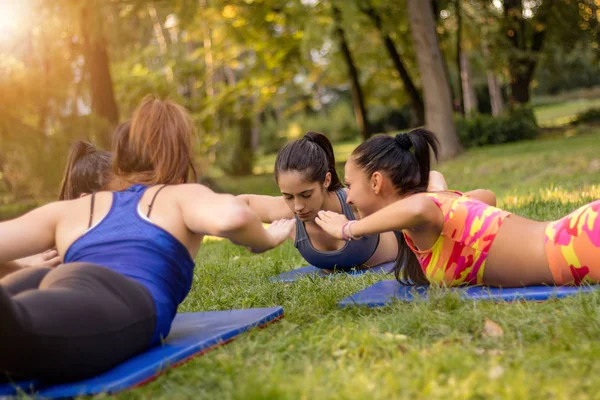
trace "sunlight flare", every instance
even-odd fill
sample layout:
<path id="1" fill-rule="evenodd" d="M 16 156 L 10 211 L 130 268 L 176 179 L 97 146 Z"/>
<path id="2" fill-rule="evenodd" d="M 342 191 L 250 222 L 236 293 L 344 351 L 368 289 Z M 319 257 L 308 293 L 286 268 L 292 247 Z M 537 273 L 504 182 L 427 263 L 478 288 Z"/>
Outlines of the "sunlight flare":
<path id="1" fill-rule="evenodd" d="M 26 22 L 26 17 L 29 11 L 30 2 L 26 0 L 0 0 L 0 40 L 5 39 L 21 29 Z"/>

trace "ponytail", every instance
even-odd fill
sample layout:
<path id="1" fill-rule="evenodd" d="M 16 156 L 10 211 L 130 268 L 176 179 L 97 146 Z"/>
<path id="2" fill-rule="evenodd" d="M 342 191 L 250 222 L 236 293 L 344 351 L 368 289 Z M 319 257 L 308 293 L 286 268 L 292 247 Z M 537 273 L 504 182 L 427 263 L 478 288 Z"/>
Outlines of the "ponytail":
<path id="1" fill-rule="evenodd" d="M 91 193 L 105 188 L 110 178 L 110 168 L 111 156 L 109 152 L 98 150 L 91 144 L 83 141 L 76 141 L 70 147 L 64 174 L 60 186 L 58 200 L 67 200 L 76 198 L 85 193 Z"/>
<path id="2" fill-rule="evenodd" d="M 397 281 L 405 285 L 419 285 L 430 284 L 426 277 L 416 256 L 409 247 L 404 236 L 401 232 L 395 232 L 398 245 L 398 253 L 393 270 Z"/>
<path id="3" fill-rule="evenodd" d="M 376 135 L 362 143 L 353 151 L 351 157 L 358 166 L 370 177 L 376 170 L 388 176 L 398 193 L 402 195 L 412 193 L 426 192 L 428 186 L 431 163 L 431 150 L 437 160 L 439 144 L 433 133 L 425 129 L 416 129 L 406 133 L 398 134 L 394 137 L 386 135 Z"/>
<path id="4" fill-rule="evenodd" d="M 323 183 L 328 172 L 331 174 L 331 181 L 327 191 L 333 191 L 338 190 L 344 187 L 337 173 L 335 166 L 335 159 L 332 144 L 324 134 L 310 131 L 301 139 L 292 142 L 288 144 L 278 152 L 275 163 L 275 175 L 277 181 L 280 174 L 287 171 L 296 171 L 302 173 L 308 182 L 318 182 Z"/>

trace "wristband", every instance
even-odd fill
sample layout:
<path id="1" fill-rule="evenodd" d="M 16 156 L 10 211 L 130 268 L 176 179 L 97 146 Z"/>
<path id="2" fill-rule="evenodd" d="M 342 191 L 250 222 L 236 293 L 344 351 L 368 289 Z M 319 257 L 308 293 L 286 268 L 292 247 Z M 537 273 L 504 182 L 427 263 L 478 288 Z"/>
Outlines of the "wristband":
<path id="1" fill-rule="evenodd" d="M 348 235 L 350 239 L 348 240 L 357 240 L 361 238 L 359 237 L 354 237 L 352 234 L 351 229 L 351 225 L 357 222 L 356 220 L 352 220 L 347 223 L 348 227 Z"/>
<path id="2" fill-rule="evenodd" d="M 345 230 L 346 226 L 347 226 L 353 221 L 348 221 L 342 226 L 341 230 L 342 236 L 345 241 L 351 241 L 352 239 L 352 237 L 345 234 Z"/>

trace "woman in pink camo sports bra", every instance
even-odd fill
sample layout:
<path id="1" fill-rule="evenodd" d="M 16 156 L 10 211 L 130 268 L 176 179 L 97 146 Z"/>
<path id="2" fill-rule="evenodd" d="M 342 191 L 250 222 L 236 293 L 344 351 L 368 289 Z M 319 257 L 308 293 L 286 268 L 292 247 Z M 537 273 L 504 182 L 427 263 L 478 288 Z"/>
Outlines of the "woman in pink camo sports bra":
<path id="1" fill-rule="evenodd" d="M 491 192 L 480 190 L 468 193 L 450 192 L 426 193 L 427 179 L 430 166 L 430 148 L 437 158 L 438 141 L 432 133 L 421 128 L 406 134 L 376 136 L 364 142 L 355 150 L 345 166 L 345 177 L 348 188 L 348 200 L 366 216 L 359 221 L 347 221 L 343 216 L 330 212 L 320 212 L 316 222 L 332 236 L 350 240 L 364 235 L 394 230 L 401 245 L 395 275 L 402 281 L 409 279 L 418 284 L 430 283 L 449 286 L 482 284 L 491 286 L 514 287 L 532 285 L 561 285 L 600 281 L 600 201 L 593 202 L 554 222 L 538 222 L 523 218 L 495 207 Z"/>

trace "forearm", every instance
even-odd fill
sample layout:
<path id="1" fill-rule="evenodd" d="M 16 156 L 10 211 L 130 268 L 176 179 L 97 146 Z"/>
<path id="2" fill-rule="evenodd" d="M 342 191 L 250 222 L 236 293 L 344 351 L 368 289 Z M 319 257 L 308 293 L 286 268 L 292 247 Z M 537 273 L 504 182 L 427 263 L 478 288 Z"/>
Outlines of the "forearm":
<path id="1" fill-rule="evenodd" d="M 0 279 L 14 272 L 21 270 L 23 267 L 18 262 L 14 261 L 10 261 L 0 264 Z"/>
<path id="2" fill-rule="evenodd" d="M 0 264 L 42 252 L 55 246 L 55 233 L 56 221 L 62 213 L 63 205 L 56 203 L 50 204 L 36 209 L 18 218 L 0 223 Z"/>
<path id="3" fill-rule="evenodd" d="M 429 215 L 431 211 L 428 206 L 427 200 L 421 197 L 413 196 L 412 198 L 401 200 L 382 209 L 356 222 L 352 222 L 346 233 L 350 233 L 355 237 L 375 234 L 392 231 L 398 231 L 417 227 L 429 222 Z"/>
<path id="4" fill-rule="evenodd" d="M 227 230 L 222 232 L 220 236 L 227 238 L 233 243 L 247 247 L 251 249 L 255 252 L 263 252 L 274 247 L 272 238 L 268 233 L 257 216 L 250 212 L 244 217 L 243 223 L 232 227 Z"/>

